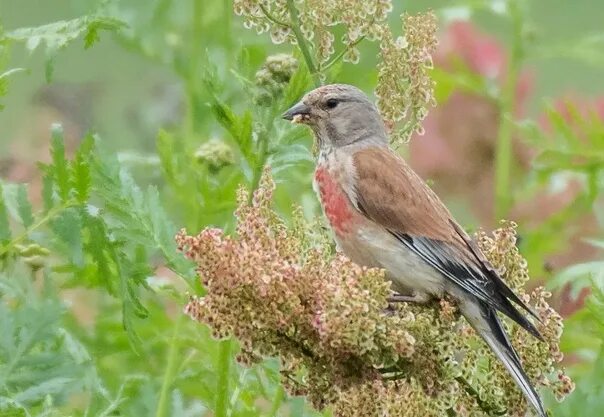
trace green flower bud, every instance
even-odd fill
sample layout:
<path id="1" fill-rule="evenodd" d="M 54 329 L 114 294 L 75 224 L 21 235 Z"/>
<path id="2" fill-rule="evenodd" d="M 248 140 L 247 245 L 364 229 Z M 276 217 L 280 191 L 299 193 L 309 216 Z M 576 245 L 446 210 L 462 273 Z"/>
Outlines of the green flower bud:
<path id="1" fill-rule="evenodd" d="M 211 170 L 216 171 L 226 166 L 231 165 L 235 162 L 235 156 L 231 147 L 223 141 L 219 139 L 212 139 L 199 146 L 194 155 L 196 160 L 200 163 L 206 164 Z"/>
<path id="2" fill-rule="evenodd" d="M 19 256 L 26 257 L 31 257 L 36 256 L 45 257 L 49 255 L 50 251 L 46 248 L 43 247 L 36 243 L 25 245 L 15 245 Z"/>
<path id="3" fill-rule="evenodd" d="M 263 65 L 257 72 L 255 76 L 255 83 L 258 89 L 255 99 L 256 104 L 263 106 L 269 106 L 273 99 L 280 97 L 298 67 L 298 61 L 292 55 L 286 54 L 277 54 L 269 56 Z"/>
<path id="4" fill-rule="evenodd" d="M 25 257 L 22 257 L 23 261 L 35 271 L 41 269 L 45 264 L 45 257 L 37 255 L 33 256 Z"/>

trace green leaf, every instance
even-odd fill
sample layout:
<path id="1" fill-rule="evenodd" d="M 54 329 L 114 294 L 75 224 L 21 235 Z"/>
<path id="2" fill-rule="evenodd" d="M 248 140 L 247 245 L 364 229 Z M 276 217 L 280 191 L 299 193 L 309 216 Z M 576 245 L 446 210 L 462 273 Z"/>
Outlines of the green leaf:
<path id="1" fill-rule="evenodd" d="M 100 31 L 105 30 L 109 31 L 113 31 L 121 28 L 124 24 L 124 23 L 113 18 L 104 18 L 96 20 L 90 22 L 87 28 L 86 32 L 84 36 L 84 48 L 87 49 L 91 47 L 100 40 Z"/>
<path id="2" fill-rule="evenodd" d="M 7 94 L 8 90 L 8 77 L 17 73 L 25 71 L 25 69 L 23 68 L 15 68 L 8 70 L 0 74 L 0 97 L 4 96 Z M 0 111 L 3 110 L 4 106 L 0 103 Z"/>
<path id="3" fill-rule="evenodd" d="M 14 398 L 18 403 L 29 403 L 43 398 L 49 395 L 58 394 L 65 390 L 66 386 L 74 382 L 74 378 L 56 377 L 31 386 L 25 390 L 17 394 Z"/>
<path id="4" fill-rule="evenodd" d="M 3 243 L 10 241 L 11 237 L 11 233 L 9 225 L 8 215 L 7 208 L 5 201 L 3 186 L 0 181 L 0 242 Z"/>
<path id="5" fill-rule="evenodd" d="M 438 104 L 442 104 L 446 103 L 458 84 L 456 81 L 455 76 L 440 68 L 435 68 L 431 71 L 431 75 L 435 82 L 434 95 L 436 100 Z"/>
<path id="6" fill-rule="evenodd" d="M 83 266 L 84 262 L 84 258 L 82 249 L 83 245 L 82 240 L 82 222 L 77 210 L 73 208 L 64 210 L 51 221 L 50 225 L 61 246 L 64 247 L 64 253 L 76 266 Z"/>
<path id="7" fill-rule="evenodd" d="M 561 113 L 550 107 L 546 111 L 547 117 L 549 121 L 558 133 L 560 133 L 566 142 L 567 146 L 572 146 L 576 141 L 576 135 L 573 131 L 570 124 L 565 119 Z"/>
<path id="8" fill-rule="evenodd" d="M 47 213 L 54 205 L 53 193 L 54 183 L 52 169 L 47 164 L 38 163 L 38 167 L 42 175 L 42 190 L 41 192 L 44 209 Z"/>
<path id="9" fill-rule="evenodd" d="M 62 125 L 57 124 L 53 124 L 51 138 L 51 149 L 52 165 L 49 167 L 53 174 L 53 179 L 56 186 L 59 196 L 63 202 L 68 201 L 71 187 L 70 182 L 69 169 L 65 154 Z"/>
<path id="10" fill-rule="evenodd" d="M 50 285 L 46 285 L 41 293 L 37 285 L 35 289 L 28 274 L 24 270 L 16 269 L 8 274 L 0 270 L 0 286 L 3 296 L 0 304 L 0 409 L 7 410 L 16 405 L 29 409 L 28 415 L 49 415 L 35 412 L 50 401 L 60 402 L 76 394 L 84 393 L 93 395 L 101 389 L 97 381 L 90 356 L 79 342 L 60 326 L 67 315 L 63 303 L 57 296 L 56 290 Z M 45 284 L 52 280 L 47 274 L 44 278 Z"/>
<path id="11" fill-rule="evenodd" d="M 48 84 L 52 81 L 54 73 L 55 65 L 55 57 L 52 55 L 50 55 L 46 54 L 48 55 L 44 66 L 45 72 L 45 78 Z"/>
<path id="12" fill-rule="evenodd" d="M 236 124 L 236 115 L 233 111 L 230 106 L 220 100 L 216 97 L 213 97 L 211 104 L 211 109 L 218 123 L 224 127 L 225 129 L 235 137 L 237 136 L 237 132 L 234 128 Z"/>
<path id="13" fill-rule="evenodd" d="M 277 147 L 273 155 L 270 156 L 269 161 L 272 173 L 277 176 L 281 172 L 300 165 L 304 163 L 313 163 L 314 159 L 309 149 L 305 146 L 301 144 L 294 144 L 290 145 L 281 145 Z"/>
<path id="14" fill-rule="evenodd" d="M 80 145 L 78 150 L 71 164 L 71 180 L 77 201 L 83 204 L 87 202 L 90 194 L 91 188 L 90 157 L 94 148 L 94 136 L 89 134 L 84 139 Z"/>
<path id="15" fill-rule="evenodd" d="M 193 274 L 184 274 L 191 271 L 191 264 L 181 255 L 177 252 L 174 237 L 177 229 L 169 218 L 161 203 L 161 198 L 156 187 L 151 186 L 147 189 L 146 198 L 146 204 L 148 215 L 148 222 L 147 227 L 154 240 L 154 246 L 160 250 L 168 266 L 181 274 L 190 276 Z"/>
<path id="16" fill-rule="evenodd" d="M 237 143 L 243 155 L 250 161 L 252 160 L 251 155 L 253 141 L 252 140 L 253 126 L 252 128 L 253 118 L 251 111 L 246 111 L 238 120 L 234 120 L 234 124 L 232 132 Z"/>
<path id="17" fill-rule="evenodd" d="M 592 261 L 573 265 L 564 270 L 548 283 L 548 287 L 553 288 L 560 288 L 566 284 L 572 284 L 574 290 L 577 291 L 581 288 L 589 286 L 591 281 L 598 283 L 598 285 L 604 286 L 604 261 Z"/>
<path id="18" fill-rule="evenodd" d="M 307 66 L 301 64 L 294 73 L 289 82 L 284 92 L 284 101 L 287 106 L 293 104 L 301 98 L 304 94 L 312 85 L 313 80 L 308 70 Z"/>
<path id="19" fill-rule="evenodd" d="M 16 408 L 14 404 L 4 404 L 3 398 L 0 398 L 0 403 L 3 407 L 0 411 L 0 417 L 26 417 L 27 415 L 25 409 L 21 408 Z M 7 406 L 10 408 L 3 408 Z"/>
<path id="20" fill-rule="evenodd" d="M 109 294 L 116 296 L 118 295 L 117 287 L 114 282 L 115 274 L 115 268 L 107 250 L 113 243 L 108 235 L 107 227 L 100 217 L 91 215 L 87 212 L 83 218 L 87 233 L 84 245 L 86 253 L 90 256 L 92 264 L 96 266 L 96 273 L 91 277 L 95 280 L 87 284 L 92 285 L 100 285 L 106 289 Z"/>
<path id="21" fill-rule="evenodd" d="M 175 142 L 173 135 L 162 129 L 159 133 L 157 139 L 157 151 L 164 174 L 168 181 L 173 184 L 177 184 L 175 170 L 174 152 Z"/>
<path id="22" fill-rule="evenodd" d="M 20 184 L 17 189 L 17 196 L 16 194 L 17 202 L 17 209 L 23 226 L 27 228 L 33 224 L 34 220 L 31 203 L 28 198 L 27 189 L 23 184 Z"/>
<path id="23" fill-rule="evenodd" d="M 545 43 L 539 48 L 535 49 L 534 55 L 539 59 L 564 58 L 568 58 L 576 60 L 583 63 L 597 67 L 604 67 L 604 35 L 600 32 L 586 35 L 580 38 L 568 40 L 566 36 L 564 41 L 556 43 Z"/>
<path id="24" fill-rule="evenodd" d="M 6 33 L 4 39 L 8 41 L 25 43 L 26 48 L 31 52 L 43 45 L 46 49 L 46 76 L 48 81 L 52 80 L 53 66 L 53 61 L 57 52 L 63 49 L 80 37 L 84 36 L 84 47 L 87 48 L 99 40 L 99 33 L 101 30 L 110 31 L 117 31 L 125 26 L 124 22 L 112 17 L 105 16 L 89 15 L 65 21 L 59 21 L 41 26 L 20 28 Z"/>

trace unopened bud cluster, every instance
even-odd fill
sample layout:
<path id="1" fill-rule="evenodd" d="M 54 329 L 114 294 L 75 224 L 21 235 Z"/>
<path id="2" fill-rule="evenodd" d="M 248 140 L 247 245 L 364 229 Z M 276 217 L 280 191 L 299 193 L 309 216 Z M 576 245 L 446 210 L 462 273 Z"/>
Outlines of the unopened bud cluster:
<path id="1" fill-rule="evenodd" d="M 195 152 L 194 157 L 199 163 L 206 164 L 211 171 L 217 171 L 226 166 L 234 164 L 235 158 L 233 149 L 221 139 L 211 139 L 200 145 Z"/>
<path id="2" fill-rule="evenodd" d="M 298 61 L 291 54 L 275 54 L 267 57 L 265 62 L 255 75 L 255 83 L 258 88 L 258 92 L 255 98 L 256 103 L 260 105 L 264 105 L 268 106 L 281 96 L 298 67 Z"/>
<path id="3" fill-rule="evenodd" d="M 308 225 L 297 212 L 292 226 L 288 227 L 271 208 L 273 182 L 266 172 L 250 206 L 243 190 L 239 193 L 236 235 L 227 237 L 221 229 L 209 228 L 192 237 L 181 231 L 176 238 L 180 250 L 197 263 L 199 275 L 208 293 L 202 298 L 193 297 L 185 309 L 187 314 L 210 327 L 217 338 L 234 336 L 241 342 L 240 363 L 252 364 L 264 356 L 275 356 L 281 359 L 282 383 L 291 395 L 305 395 L 317 409 L 331 408 L 336 417 L 401 416 L 486 416 L 496 413 L 519 417 L 526 415 L 527 405 L 508 374 L 457 311 L 453 301 L 443 300 L 431 307 L 404 304 L 388 305 L 387 298 L 392 294 L 382 270 L 361 268 L 342 256 L 331 252 L 329 240 Z M 478 234 L 479 245 L 508 283 L 533 306 L 543 323 L 538 325 L 547 343 L 541 343 L 523 330 L 509 326 L 513 342 L 533 383 L 551 389 L 559 399 L 573 389 L 572 381 L 553 366 L 562 359 L 558 346 L 562 327 L 560 316 L 545 302 L 549 294 L 540 288 L 526 295 L 521 287 L 528 277 L 526 263 L 515 247 L 515 230 L 512 224 L 505 224 L 491 236 Z"/>

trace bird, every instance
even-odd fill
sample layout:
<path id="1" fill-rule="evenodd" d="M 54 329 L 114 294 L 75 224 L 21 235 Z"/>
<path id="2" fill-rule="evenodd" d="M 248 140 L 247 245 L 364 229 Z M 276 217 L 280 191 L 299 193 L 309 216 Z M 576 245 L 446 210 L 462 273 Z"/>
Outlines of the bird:
<path id="1" fill-rule="evenodd" d="M 539 417 L 547 417 L 542 401 L 527 376 L 520 359 L 502 325 L 498 313 L 504 314 L 538 339 L 544 340 L 528 316 L 538 317 L 505 283 L 474 241 L 455 220 L 447 208 L 435 193 L 390 146 L 387 130 L 377 109 L 364 92 L 354 86 L 345 84 L 328 84 L 312 90 L 283 114 L 283 118 L 294 123 L 307 125 L 313 132 L 319 148 L 312 186 L 318 194 L 324 214 L 328 221 L 338 248 L 350 259 L 361 266 L 382 268 L 391 283 L 395 301 L 423 303 L 446 297 L 455 301 L 461 313 L 503 364 Z"/>

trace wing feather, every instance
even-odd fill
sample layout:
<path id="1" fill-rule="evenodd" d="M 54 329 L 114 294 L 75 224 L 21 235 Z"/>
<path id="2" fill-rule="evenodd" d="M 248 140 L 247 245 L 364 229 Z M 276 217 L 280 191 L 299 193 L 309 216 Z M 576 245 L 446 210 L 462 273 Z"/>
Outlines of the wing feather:
<path id="1" fill-rule="evenodd" d="M 535 327 L 512 305 L 511 300 L 533 315 L 532 310 L 522 302 L 503 281 L 472 239 L 467 234 L 453 219 L 450 213 L 437 196 L 402 159 L 385 147 L 371 147 L 356 152 L 353 159 L 356 172 L 356 184 L 353 202 L 357 209 L 368 218 L 384 227 L 404 245 L 441 273 L 448 280 L 491 307 L 507 315 L 535 336 L 540 337 Z"/>

